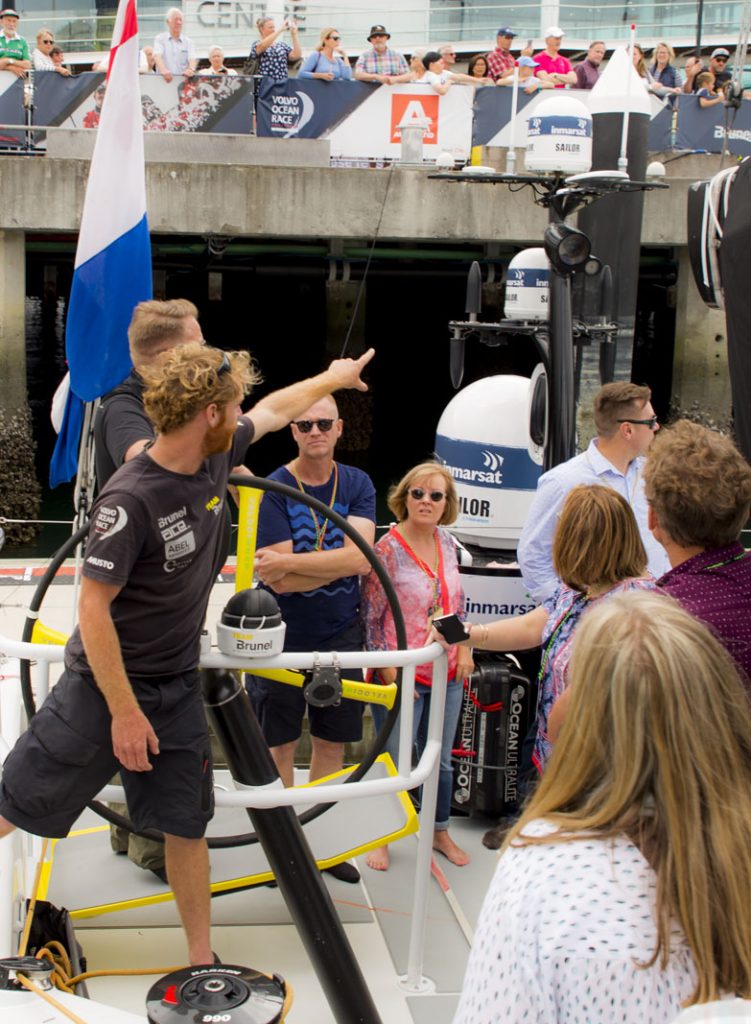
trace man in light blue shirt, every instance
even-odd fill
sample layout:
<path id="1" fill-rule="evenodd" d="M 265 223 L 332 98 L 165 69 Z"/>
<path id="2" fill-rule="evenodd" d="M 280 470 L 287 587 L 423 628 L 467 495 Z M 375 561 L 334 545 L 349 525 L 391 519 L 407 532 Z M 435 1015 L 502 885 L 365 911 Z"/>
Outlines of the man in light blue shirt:
<path id="1" fill-rule="evenodd" d="M 183 32 L 183 15 L 180 9 L 173 7 L 168 11 L 165 20 L 169 30 L 156 36 L 154 43 L 153 52 L 157 72 L 161 74 L 167 82 L 171 81 L 173 76 L 191 77 L 196 73 L 197 59 L 193 42 Z"/>
<path id="2" fill-rule="evenodd" d="M 559 584 L 552 565 L 552 543 L 561 507 L 568 493 L 578 484 L 599 484 L 612 487 L 626 498 L 633 510 L 648 559 L 648 569 L 657 579 L 670 569 L 666 551 L 653 536 L 648 526 L 647 505 L 642 478 L 644 457 L 659 426 L 652 406 L 650 388 L 626 382 L 615 382 L 603 386 L 594 398 L 594 417 L 598 435 L 583 453 L 555 467 L 541 476 L 518 546 L 518 559 L 524 581 L 532 597 L 539 603 L 551 596 Z"/>

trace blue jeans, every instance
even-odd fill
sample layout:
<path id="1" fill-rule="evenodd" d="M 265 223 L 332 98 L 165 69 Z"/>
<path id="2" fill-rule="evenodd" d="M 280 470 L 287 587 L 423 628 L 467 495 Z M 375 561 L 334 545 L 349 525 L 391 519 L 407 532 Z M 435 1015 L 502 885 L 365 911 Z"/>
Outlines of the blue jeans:
<path id="1" fill-rule="evenodd" d="M 447 687 L 440 758 L 440 769 L 435 820 L 435 830 L 447 830 L 449 823 L 453 775 L 452 752 L 457 726 L 462 708 L 463 684 L 456 682 L 449 682 Z M 414 704 L 413 733 L 413 744 L 417 745 L 418 756 L 422 754 L 425 743 L 432 688 L 417 682 L 415 690 L 416 696 Z M 400 718 L 397 719 L 385 748 L 396 764 L 398 757 Z M 370 705 L 376 730 L 380 730 L 387 714 L 387 709 L 381 705 Z"/>

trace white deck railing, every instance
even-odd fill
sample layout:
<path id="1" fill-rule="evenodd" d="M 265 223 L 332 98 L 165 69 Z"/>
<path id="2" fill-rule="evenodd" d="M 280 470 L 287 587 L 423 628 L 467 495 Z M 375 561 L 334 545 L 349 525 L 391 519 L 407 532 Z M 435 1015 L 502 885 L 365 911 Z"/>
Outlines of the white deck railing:
<path id="1" fill-rule="evenodd" d="M 410 992 L 424 992 L 431 986 L 423 974 L 427 903 L 447 678 L 447 659 L 441 647 L 436 642 L 424 648 L 392 652 L 330 652 L 283 654 L 267 659 L 230 657 L 214 651 L 201 659 L 201 667 L 251 671 L 255 667 L 302 670 L 335 665 L 342 669 L 403 666 L 398 765 L 398 775 L 388 778 L 316 787 L 314 794 L 309 789 L 247 788 L 230 793 L 215 788 L 215 801 L 218 806 L 262 809 L 280 806 L 306 807 L 311 805 L 370 797 L 423 787 L 407 973 L 402 980 L 403 987 Z M 39 705 L 49 691 L 49 666 L 63 661 L 63 646 L 22 643 L 0 635 L 0 655 L 8 659 L 27 659 L 36 663 L 35 693 Z M 425 748 L 416 766 L 412 768 L 415 666 L 435 661 Z M 20 699 L 17 671 L 9 672 L 7 681 L 12 691 L 0 695 L 0 758 L 15 741 L 18 733 L 18 703 Z M 0 955 L 15 924 L 9 890 L 0 893 L 0 936 Z M 12 886 L 13 864 L 9 842 L 0 842 L 0 885 Z M 98 800 L 124 802 L 124 792 L 121 786 L 106 786 L 98 795 Z M 0 671 L 0 687 L 5 691 L 5 678 Z"/>

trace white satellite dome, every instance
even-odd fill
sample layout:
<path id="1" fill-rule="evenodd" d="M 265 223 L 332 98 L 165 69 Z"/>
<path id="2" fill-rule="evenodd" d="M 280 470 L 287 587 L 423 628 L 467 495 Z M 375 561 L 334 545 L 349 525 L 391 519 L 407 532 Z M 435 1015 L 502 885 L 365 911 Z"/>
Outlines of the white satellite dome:
<path id="1" fill-rule="evenodd" d="M 435 448 L 436 454 L 453 475 L 459 498 L 460 511 L 452 530 L 463 542 L 494 549 L 515 547 L 535 492 L 542 465 L 543 451 L 530 438 L 529 425 L 532 383 L 529 378 L 512 375 L 499 375 L 478 380 L 460 391 L 447 406 L 438 424 Z"/>
<path id="2" fill-rule="evenodd" d="M 592 114 L 583 102 L 570 97 L 555 95 L 535 105 L 527 120 L 527 147 L 525 153 L 525 168 L 529 171 L 551 172 L 556 171 L 571 174 L 588 171 L 592 162 Z"/>
<path id="3" fill-rule="evenodd" d="M 505 318 L 519 320 L 546 321 L 549 317 L 549 288 L 550 266 L 544 247 L 524 249 L 512 258 L 507 268 L 504 312 Z"/>

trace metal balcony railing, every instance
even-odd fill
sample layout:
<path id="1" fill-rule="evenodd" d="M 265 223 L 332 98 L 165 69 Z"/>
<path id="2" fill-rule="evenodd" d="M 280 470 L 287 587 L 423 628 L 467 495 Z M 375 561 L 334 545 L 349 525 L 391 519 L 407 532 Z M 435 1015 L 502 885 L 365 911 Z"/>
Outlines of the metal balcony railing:
<path id="1" fill-rule="evenodd" d="M 304 51 L 316 46 L 321 28 L 334 25 L 340 30 L 346 50 L 354 55 L 367 46 L 367 34 L 376 19 L 390 30 L 394 47 L 409 52 L 417 47 L 451 42 L 467 55 L 492 48 L 499 25 L 511 25 L 522 43 L 531 38 L 539 46 L 546 25 L 559 24 L 566 33 L 563 47 L 580 50 L 595 38 L 603 38 L 609 47 L 627 41 L 631 23 L 636 24 L 638 41 L 647 48 L 664 39 L 677 48 L 695 45 L 699 5 L 693 0 L 603 0 L 594 4 L 563 0 L 544 0 L 540 3 L 499 3 L 488 0 L 385 0 L 376 10 L 363 0 L 183 0 L 186 30 L 203 56 L 211 44 L 220 44 L 228 56 L 246 55 L 257 34 L 254 21 L 262 15 L 297 17 Z M 40 28 L 51 28 L 70 58 L 84 63 L 90 53 L 108 49 L 115 13 L 102 14 L 102 3 L 48 0 L 49 8 L 40 6 L 24 15 L 22 31 L 31 42 Z M 740 0 L 704 0 L 702 20 L 702 41 L 707 45 L 736 43 L 743 5 Z M 162 27 L 167 3 L 146 0 L 138 6 L 142 43 L 150 43 Z"/>

